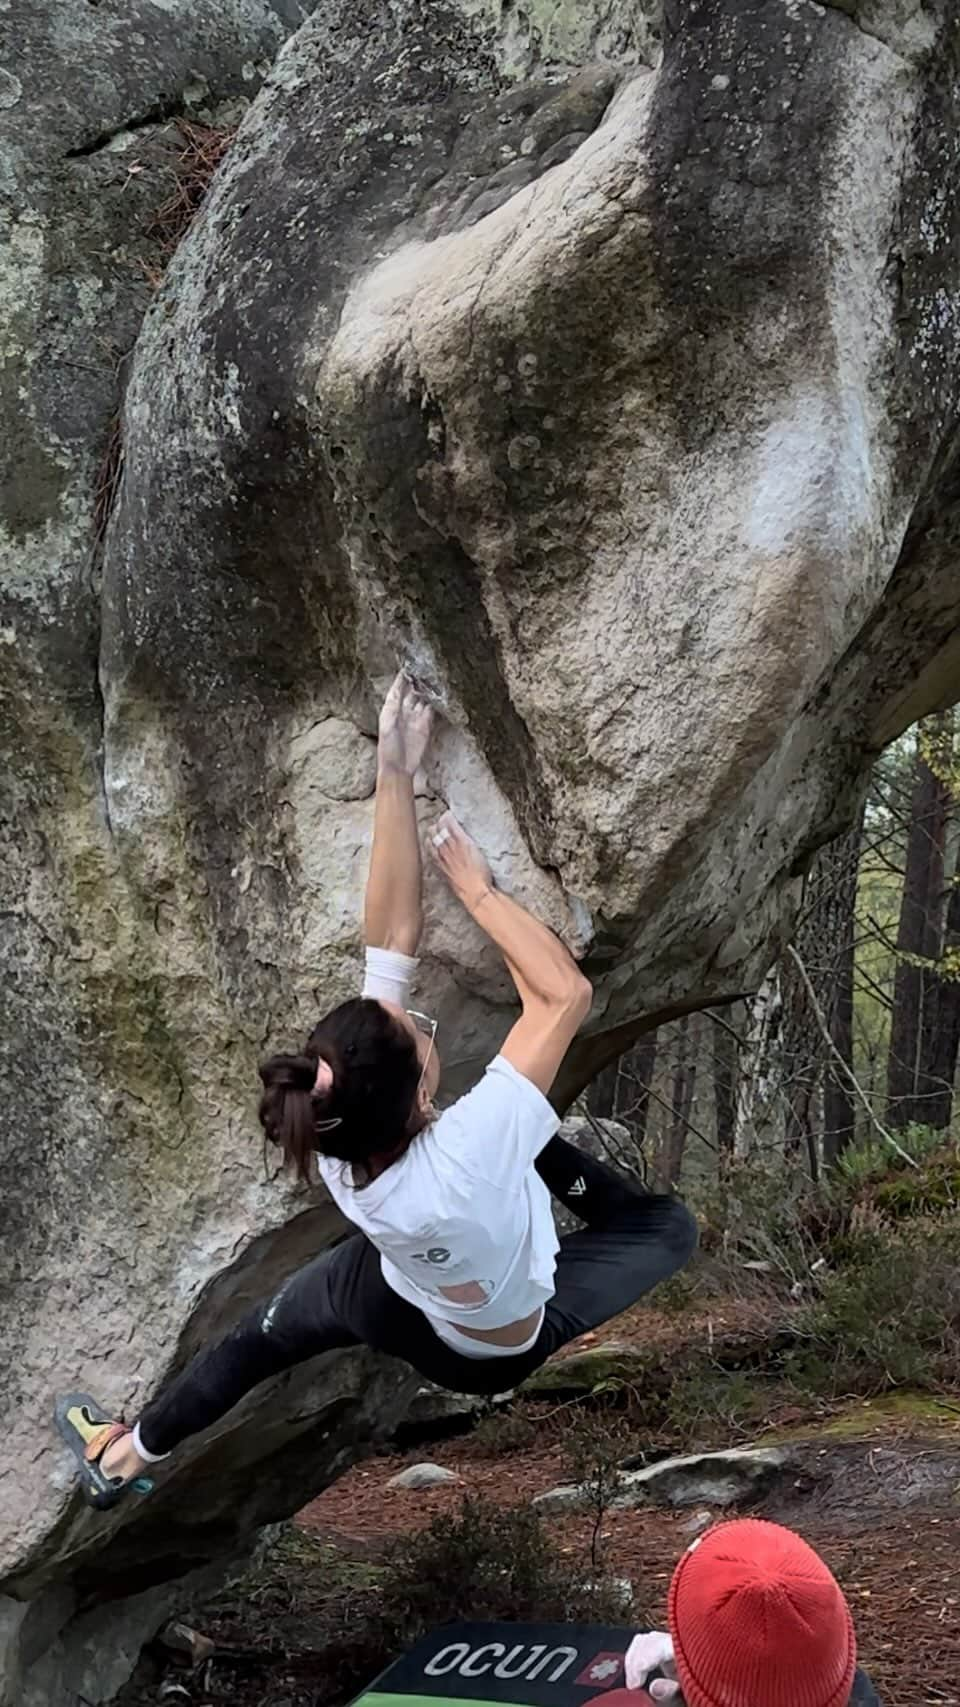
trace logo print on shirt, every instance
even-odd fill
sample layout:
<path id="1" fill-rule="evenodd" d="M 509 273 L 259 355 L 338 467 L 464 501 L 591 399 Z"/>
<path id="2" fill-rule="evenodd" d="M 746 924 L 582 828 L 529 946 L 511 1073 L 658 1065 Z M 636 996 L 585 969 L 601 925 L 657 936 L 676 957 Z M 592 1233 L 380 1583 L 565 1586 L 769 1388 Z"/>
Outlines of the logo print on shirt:
<path id="1" fill-rule="evenodd" d="M 586 1183 L 581 1175 L 574 1182 L 569 1189 L 569 1196 L 574 1197 L 582 1197 L 586 1191 Z"/>
<path id="2" fill-rule="evenodd" d="M 448 1249 L 441 1247 L 432 1247 L 421 1253 L 413 1253 L 413 1260 L 427 1263 L 433 1266 L 442 1266 L 449 1262 L 451 1254 Z"/>

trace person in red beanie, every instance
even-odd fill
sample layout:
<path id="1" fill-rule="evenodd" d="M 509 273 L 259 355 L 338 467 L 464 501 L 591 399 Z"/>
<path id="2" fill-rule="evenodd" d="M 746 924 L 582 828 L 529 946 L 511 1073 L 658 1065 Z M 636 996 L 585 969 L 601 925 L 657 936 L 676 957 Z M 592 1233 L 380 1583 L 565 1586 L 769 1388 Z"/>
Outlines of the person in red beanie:
<path id="1" fill-rule="evenodd" d="M 651 1632 L 636 1637 L 627 1652 L 625 1666 L 627 1689 L 645 1689 L 651 1700 L 693 1707 L 881 1707 L 869 1679 L 857 1668 L 855 1634 L 849 1608 L 841 1589 L 823 1561 L 801 1537 L 781 1526 L 754 1518 L 722 1523 L 692 1544 L 679 1561 L 671 1583 L 668 1602 L 669 1632 Z"/>

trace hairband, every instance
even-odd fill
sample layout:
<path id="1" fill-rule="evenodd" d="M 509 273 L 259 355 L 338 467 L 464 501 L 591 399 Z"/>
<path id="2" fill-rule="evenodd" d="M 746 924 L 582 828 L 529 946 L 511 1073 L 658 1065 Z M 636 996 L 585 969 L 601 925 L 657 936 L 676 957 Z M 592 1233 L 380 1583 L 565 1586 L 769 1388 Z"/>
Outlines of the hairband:
<path id="1" fill-rule="evenodd" d="M 313 1089 L 311 1094 L 315 1096 L 326 1096 L 334 1087 L 334 1075 L 331 1066 L 324 1058 L 320 1056 L 317 1066 L 317 1071 Z M 314 1131 L 318 1133 L 326 1133 L 342 1125 L 342 1117 L 332 1117 L 321 1120 L 314 1120 Z"/>

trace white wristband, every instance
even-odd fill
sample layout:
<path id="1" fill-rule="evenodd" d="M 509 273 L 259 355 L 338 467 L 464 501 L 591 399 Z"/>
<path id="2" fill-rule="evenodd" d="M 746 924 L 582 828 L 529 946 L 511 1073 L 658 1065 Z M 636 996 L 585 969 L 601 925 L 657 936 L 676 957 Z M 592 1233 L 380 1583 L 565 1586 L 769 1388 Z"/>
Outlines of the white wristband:
<path id="1" fill-rule="evenodd" d="M 396 951 L 367 946 L 365 960 L 365 973 L 362 996 L 392 1002 L 400 1006 L 406 1006 L 419 965 L 418 959 Z"/>

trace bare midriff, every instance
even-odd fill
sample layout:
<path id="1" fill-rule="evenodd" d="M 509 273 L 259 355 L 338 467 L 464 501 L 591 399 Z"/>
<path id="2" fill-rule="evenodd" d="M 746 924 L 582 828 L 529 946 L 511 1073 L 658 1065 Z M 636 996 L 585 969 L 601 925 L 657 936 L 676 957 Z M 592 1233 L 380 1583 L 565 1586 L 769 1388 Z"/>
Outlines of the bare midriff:
<path id="1" fill-rule="evenodd" d="M 460 1324 L 450 1324 L 456 1326 L 458 1332 L 477 1341 L 510 1347 L 521 1345 L 531 1337 L 537 1326 L 541 1314 L 539 1310 L 516 1322 L 493 1330 L 483 1330 L 467 1328 Z"/>

